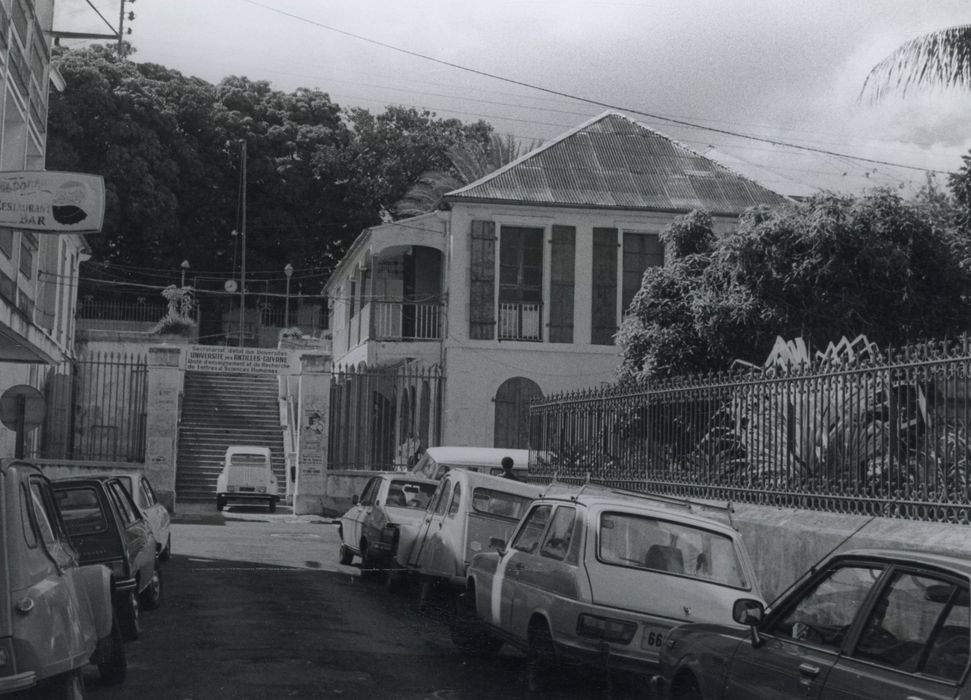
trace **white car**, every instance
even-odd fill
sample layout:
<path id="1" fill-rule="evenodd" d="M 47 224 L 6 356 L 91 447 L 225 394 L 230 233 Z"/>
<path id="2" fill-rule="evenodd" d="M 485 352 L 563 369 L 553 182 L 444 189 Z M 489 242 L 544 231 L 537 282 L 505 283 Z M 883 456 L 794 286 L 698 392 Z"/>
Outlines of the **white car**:
<path id="1" fill-rule="evenodd" d="M 158 549 L 159 560 L 166 561 L 170 558 L 171 551 L 170 514 L 166 508 L 158 499 L 147 477 L 142 474 L 125 474 L 119 476 L 123 484 L 132 496 L 152 530 Z"/>
<path id="2" fill-rule="evenodd" d="M 273 473 L 269 448 L 260 446 L 233 445 L 227 448 L 224 459 L 223 469 L 217 478 L 216 510 L 221 511 L 230 501 L 249 503 L 256 501 L 265 502 L 270 512 L 275 512 L 279 497 L 277 479 Z"/>

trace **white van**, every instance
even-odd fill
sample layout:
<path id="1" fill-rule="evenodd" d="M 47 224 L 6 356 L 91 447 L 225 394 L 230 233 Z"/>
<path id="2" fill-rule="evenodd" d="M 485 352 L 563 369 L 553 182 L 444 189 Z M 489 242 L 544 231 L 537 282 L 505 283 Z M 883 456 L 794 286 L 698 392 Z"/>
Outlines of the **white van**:
<path id="1" fill-rule="evenodd" d="M 272 470 L 270 448 L 255 446 L 242 446 L 236 445 L 228 447 L 225 454 L 223 468 L 217 479 L 216 507 L 221 512 L 228 502 L 246 502 L 257 501 L 266 502 L 271 513 L 275 511 L 278 498 L 278 489 L 277 480 Z"/>
<path id="2" fill-rule="evenodd" d="M 458 469 L 494 475 L 502 474 L 501 462 L 504 457 L 511 457 L 514 462 L 513 472 L 525 482 L 528 471 L 529 450 L 523 449 L 493 448 L 457 446 L 428 447 L 411 470 L 417 475 L 433 479 L 439 479 L 450 469 Z"/>

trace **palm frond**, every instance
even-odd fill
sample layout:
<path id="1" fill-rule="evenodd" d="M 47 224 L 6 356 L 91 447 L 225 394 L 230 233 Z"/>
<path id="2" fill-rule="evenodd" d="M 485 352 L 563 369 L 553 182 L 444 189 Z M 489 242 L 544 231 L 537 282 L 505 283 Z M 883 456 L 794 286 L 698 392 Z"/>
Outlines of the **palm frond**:
<path id="1" fill-rule="evenodd" d="M 861 98 L 868 96 L 872 102 L 896 91 L 906 95 L 907 90 L 916 87 L 929 87 L 933 86 L 971 88 L 971 25 L 962 25 L 923 35 L 907 42 L 876 65 L 868 75 L 861 90 Z"/>

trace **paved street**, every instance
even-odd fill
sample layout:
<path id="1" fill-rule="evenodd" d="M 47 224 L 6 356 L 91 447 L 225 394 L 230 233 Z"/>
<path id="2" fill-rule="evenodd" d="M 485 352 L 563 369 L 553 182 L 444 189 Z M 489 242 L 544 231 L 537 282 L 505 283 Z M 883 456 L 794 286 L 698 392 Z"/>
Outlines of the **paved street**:
<path id="1" fill-rule="evenodd" d="M 86 672 L 87 696 L 94 699 L 195 700 L 214 698 L 508 698 L 512 697 L 603 698 L 608 691 L 596 674 L 571 671 L 552 681 L 553 685 L 531 695 L 526 692 L 523 656 L 506 647 L 496 659 L 467 661 L 453 649 L 441 609 L 419 613 L 415 596 L 393 596 L 378 582 L 362 582 L 357 568 L 337 564 L 337 528 L 330 520 L 268 513 L 255 508 L 189 514 L 172 525 L 173 557 L 164 567 L 164 600 L 160 610 L 143 613 L 142 640 L 128 645 L 129 670 L 127 682 L 117 687 L 100 687 L 94 667 Z M 630 683 L 616 697 L 631 696 Z"/>

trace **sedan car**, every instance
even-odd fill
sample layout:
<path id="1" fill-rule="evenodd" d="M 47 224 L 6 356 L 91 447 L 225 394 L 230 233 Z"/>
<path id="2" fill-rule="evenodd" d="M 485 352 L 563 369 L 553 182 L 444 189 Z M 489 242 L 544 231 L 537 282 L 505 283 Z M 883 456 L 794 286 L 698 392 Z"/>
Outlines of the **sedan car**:
<path id="1" fill-rule="evenodd" d="M 724 508 L 704 514 L 705 505 L 681 499 L 626 492 L 592 485 L 577 487 L 555 484 L 531 504 L 508 544 L 496 541 L 497 551 L 476 555 L 468 569 L 466 589 L 451 635 L 459 649 L 471 653 L 492 653 L 505 641 L 527 652 L 538 670 L 548 670 L 560 658 L 570 658 L 594 666 L 651 675 L 672 628 L 690 620 L 731 624 L 733 604 L 740 597 L 761 601 L 755 575 L 739 533 L 727 522 L 720 522 L 715 513 L 727 514 Z"/>
<path id="2" fill-rule="evenodd" d="M 339 523 L 340 547 L 340 564 L 351 564 L 355 555 L 361 557 L 362 575 L 373 574 L 380 570 L 392 571 L 388 584 L 393 588 L 401 581 L 393 572 L 402 568 L 397 553 L 409 551 L 425 515 L 425 508 L 438 485 L 437 481 L 402 472 L 388 472 L 378 474 L 369 479 L 360 496 L 354 495 L 353 505 L 341 518 Z"/>
<path id="3" fill-rule="evenodd" d="M 971 610 L 969 604 L 971 561 L 911 551 L 859 550 L 835 555 L 808 573 L 767 611 L 760 601 L 740 597 L 734 606 L 733 618 L 749 629 L 719 624 L 688 624 L 671 632 L 662 650 L 660 672 L 653 682 L 663 700 L 702 700 L 764 698 L 805 698 L 883 700 L 902 699 L 937 700 L 967 698 L 969 660 L 971 649 Z"/>
<path id="4" fill-rule="evenodd" d="M 90 476 L 61 479 L 52 482 L 56 501 L 72 544 L 79 551 L 82 564 L 105 564 L 112 572 L 113 606 L 125 641 L 136 641 L 140 634 L 140 608 L 156 609 L 161 603 L 162 582 L 156 554 L 157 546 L 150 527 L 120 479 L 112 476 Z"/>
<path id="5" fill-rule="evenodd" d="M 118 476 L 121 480 L 144 516 L 150 527 L 158 548 L 158 556 L 161 561 L 168 561 L 171 553 L 170 515 L 167 509 L 158 499 L 147 477 L 143 474 L 127 474 Z"/>

